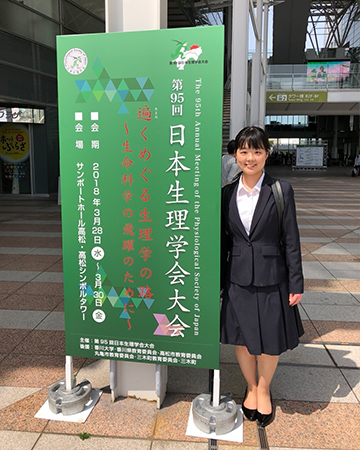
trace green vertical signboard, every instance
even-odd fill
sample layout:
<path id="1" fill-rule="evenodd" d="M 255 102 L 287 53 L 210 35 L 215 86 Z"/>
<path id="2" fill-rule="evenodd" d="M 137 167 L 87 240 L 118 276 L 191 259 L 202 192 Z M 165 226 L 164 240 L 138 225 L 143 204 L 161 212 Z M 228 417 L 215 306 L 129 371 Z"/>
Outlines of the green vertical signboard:
<path id="1" fill-rule="evenodd" d="M 197 28 L 69 36 L 62 36 L 57 39 L 63 245 L 66 351 L 68 355 L 139 362 L 211 368 L 219 368 L 219 255 L 223 64 L 223 27 Z"/>

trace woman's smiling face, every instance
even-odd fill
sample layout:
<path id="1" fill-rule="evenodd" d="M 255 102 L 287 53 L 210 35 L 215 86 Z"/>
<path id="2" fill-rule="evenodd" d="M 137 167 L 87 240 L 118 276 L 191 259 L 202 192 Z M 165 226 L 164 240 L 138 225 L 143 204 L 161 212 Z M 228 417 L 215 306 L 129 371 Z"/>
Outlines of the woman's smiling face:
<path id="1" fill-rule="evenodd" d="M 268 156 L 268 152 L 262 148 L 256 149 L 248 147 L 246 142 L 242 147 L 237 149 L 236 153 L 236 157 L 237 163 L 242 172 L 246 175 L 252 175 L 260 174 L 265 166 L 266 160 Z"/>

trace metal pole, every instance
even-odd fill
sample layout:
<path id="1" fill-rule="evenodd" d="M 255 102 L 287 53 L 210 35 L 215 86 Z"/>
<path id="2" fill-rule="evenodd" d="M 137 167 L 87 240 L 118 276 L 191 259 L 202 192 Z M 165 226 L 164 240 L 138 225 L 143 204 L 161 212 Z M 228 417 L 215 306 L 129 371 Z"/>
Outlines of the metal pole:
<path id="1" fill-rule="evenodd" d="M 115 397 L 115 390 L 117 386 L 117 368 L 116 361 L 114 360 L 110 360 L 110 385 L 111 397 L 111 401 L 114 402 L 116 398 Z"/>
<path id="2" fill-rule="evenodd" d="M 213 407 L 218 407 L 220 403 L 220 370 L 214 370 L 213 387 L 213 397 L 212 399 Z"/>
<path id="3" fill-rule="evenodd" d="M 73 361 L 72 356 L 67 356 L 66 354 L 65 373 L 65 387 L 67 391 L 71 391 L 74 387 L 73 367 Z"/>
<path id="4" fill-rule="evenodd" d="M 233 2 L 232 41 L 231 74 L 231 97 L 230 120 L 230 139 L 234 138 L 240 129 L 246 126 L 247 120 L 246 116 L 247 96 L 248 60 L 249 4 L 249 0 L 237 0 Z"/>

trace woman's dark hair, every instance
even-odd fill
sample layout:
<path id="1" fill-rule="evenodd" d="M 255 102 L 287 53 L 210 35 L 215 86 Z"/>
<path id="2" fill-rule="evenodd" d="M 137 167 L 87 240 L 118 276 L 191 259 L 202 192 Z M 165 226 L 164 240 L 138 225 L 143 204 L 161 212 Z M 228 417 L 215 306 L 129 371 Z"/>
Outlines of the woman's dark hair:
<path id="1" fill-rule="evenodd" d="M 236 149 L 243 148 L 246 143 L 249 148 L 260 149 L 265 149 L 266 153 L 270 151 L 270 144 L 267 135 L 263 129 L 259 127 L 255 126 L 250 126 L 242 129 L 237 135 L 235 139 L 236 145 Z"/>

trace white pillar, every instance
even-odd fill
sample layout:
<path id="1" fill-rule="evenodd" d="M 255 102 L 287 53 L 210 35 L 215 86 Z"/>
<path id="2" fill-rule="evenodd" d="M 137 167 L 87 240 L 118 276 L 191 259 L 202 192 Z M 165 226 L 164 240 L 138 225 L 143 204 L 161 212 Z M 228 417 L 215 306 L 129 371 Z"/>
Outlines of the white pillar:
<path id="1" fill-rule="evenodd" d="M 110 361 L 110 378 L 111 398 L 113 402 L 119 396 L 131 396 L 157 402 L 157 406 L 159 409 L 165 396 L 167 381 L 167 366 L 159 366 L 155 364 L 135 363 L 120 361 Z M 105 12 L 106 32 L 142 31 L 147 30 L 155 30 L 167 28 L 167 0 L 105 0 Z"/>
<path id="2" fill-rule="evenodd" d="M 105 14 L 106 32 L 137 31 L 165 29 L 167 28 L 167 0 L 105 0 Z"/>
<path id="3" fill-rule="evenodd" d="M 249 0 L 235 0 L 233 3 L 233 10 L 232 33 L 233 33 L 232 44 L 231 73 L 231 97 L 230 120 L 230 139 L 233 139 L 236 135 L 247 123 L 246 117 L 247 95 L 248 56 L 249 7 Z"/>
<path id="4" fill-rule="evenodd" d="M 251 86 L 251 98 L 250 121 L 250 125 L 259 125 L 260 109 L 260 93 L 261 71 L 262 71 L 261 62 L 262 57 L 261 53 L 262 49 L 261 47 L 262 39 L 262 27 L 263 5 L 263 0 L 257 0 L 256 13 L 256 26 L 257 32 L 255 33 L 256 43 L 256 50 L 252 58 Z"/>
<path id="5" fill-rule="evenodd" d="M 268 20 L 269 8 L 268 1 L 266 0 L 264 2 L 264 23 L 262 49 L 262 69 L 261 74 L 260 95 L 259 118 L 259 126 L 265 129 L 266 104 L 266 96 L 267 74 L 267 62 L 268 40 Z"/>

